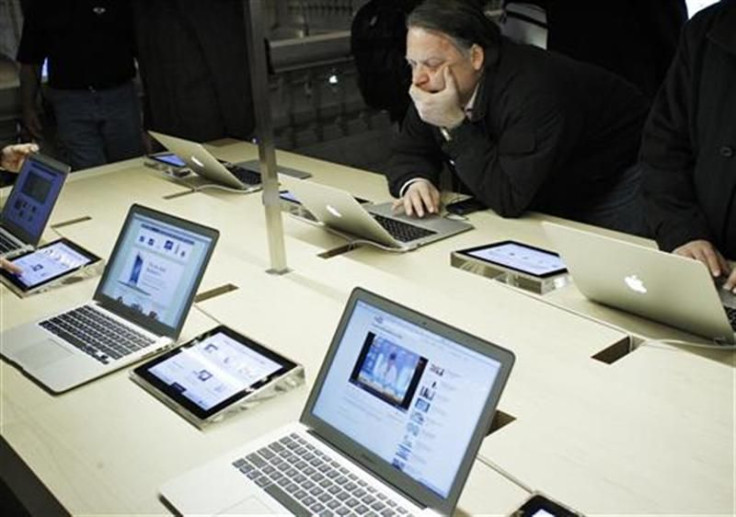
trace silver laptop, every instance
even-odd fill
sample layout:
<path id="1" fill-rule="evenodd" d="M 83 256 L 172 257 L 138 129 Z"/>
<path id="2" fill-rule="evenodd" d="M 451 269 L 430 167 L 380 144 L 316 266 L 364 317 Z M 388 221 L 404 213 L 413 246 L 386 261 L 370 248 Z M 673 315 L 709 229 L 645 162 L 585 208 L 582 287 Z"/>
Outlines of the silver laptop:
<path id="1" fill-rule="evenodd" d="M 385 515 L 452 514 L 481 443 L 490 426 L 499 399 L 514 362 L 513 353 L 359 288 L 351 295 L 299 422 L 290 424 L 168 482 L 159 490 L 164 498 L 182 515 L 261 514 L 330 515 Z"/>
<path id="2" fill-rule="evenodd" d="M 148 132 L 170 151 L 182 158 L 193 172 L 209 180 L 229 187 L 246 191 L 256 191 L 262 189 L 262 182 L 260 172 L 260 166 L 258 160 L 252 160 L 235 164 L 217 159 L 201 144 L 151 131 Z M 309 173 L 285 167 L 278 166 L 278 172 L 301 179 L 311 177 Z"/>
<path id="3" fill-rule="evenodd" d="M 308 211 L 325 226 L 390 247 L 408 251 L 429 243 L 446 238 L 473 228 L 471 224 L 435 215 L 422 218 L 413 218 L 393 213 L 391 202 L 379 204 L 362 204 L 356 200 L 352 194 L 340 189 L 312 182 L 296 181 L 280 176 L 280 180 Z"/>
<path id="4" fill-rule="evenodd" d="M 9 257 L 34 248 L 38 244 L 70 170 L 70 166 L 39 154 L 31 154 L 26 159 L 0 215 L 0 256 Z"/>
<path id="5" fill-rule="evenodd" d="M 579 291 L 590 300 L 614 307 L 703 336 L 708 337 L 719 343 L 734 343 L 734 329 L 730 321 L 736 314 L 734 296 L 716 287 L 712 276 L 705 265 L 698 261 L 577 229 L 545 222 L 543 226 L 569 270 Z"/>
<path id="6" fill-rule="evenodd" d="M 53 392 L 62 392 L 172 346 L 179 335 L 219 235 L 219 231 L 138 205 L 132 205 L 93 298 L 92 302 L 46 319 L 13 328 L 0 334 L 0 354 Z"/>

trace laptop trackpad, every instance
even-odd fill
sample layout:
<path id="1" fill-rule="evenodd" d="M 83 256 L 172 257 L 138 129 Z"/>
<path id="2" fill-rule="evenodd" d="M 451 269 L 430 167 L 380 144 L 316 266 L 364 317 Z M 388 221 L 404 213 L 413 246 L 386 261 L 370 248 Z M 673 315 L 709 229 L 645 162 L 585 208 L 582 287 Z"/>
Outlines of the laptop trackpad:
<path id="1" fill-rule="evenodd" d="M 50 339 L 41 342 L 35 343 L 27 347 L 18 353 L 18 360 L 27 370 L 37 370 L 51 364 L 59 361 L 72 354 L 60 345 Z"/>
<path id="2" fill-rule="evenodd" d="M 256 497 L 248 497 L 248 498 L 229 508 L 217 514 L 218 515 L 263 515 L 272 514 L 274 511 Z"/>

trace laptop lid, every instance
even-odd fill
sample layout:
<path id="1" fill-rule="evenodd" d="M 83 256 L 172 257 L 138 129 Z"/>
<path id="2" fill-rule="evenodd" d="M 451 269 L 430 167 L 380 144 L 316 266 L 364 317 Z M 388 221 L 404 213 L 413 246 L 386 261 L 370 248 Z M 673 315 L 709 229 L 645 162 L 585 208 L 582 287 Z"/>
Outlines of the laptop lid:
<path id="1" fill-rule="evenodd" d="M 374 205 L 363 205 L 355 199 L 353 195 L 344 190 L 308 181 L 297 181 L 279 174 L 279 179 L 314 216 L 318 220 L 328 227 L 387 246 L 408 251 L 420 246 L 472 229 L 472 225 L 468 223 L 435 216 L 418 219 L 392 214 L 391 202 Z M 373 216 L 381 217 L 410 225 L 424 231 L 422 235 L 410 240 L 401 241 L 388 232 Z"/>
<path id="2" fill-rule="evenodd" d="M 578 289 L 586 298 L 697 334 L 730 343 L 734 341 L 734 332 L 730 325 L 712 277 L 705 266 L 698 261 L 608 237 L 544 221 L 543 227 L 561 255 L 571 274 Z"/>
<path id="3" fill-rule="evenodd" d="M 218 230 L 211 228 L 139 205 L 132 205 L 124 223 L 94 296 L 94 300 L 113 312 L 155 334 L 176 339 L 179 335 L 219 236 Z"/>
<path id="4" fill-rule="evenodd" d="M 366 238 L 385 245 L 398 248 L 405 247 L 377 222 L 373 218 L 350 193 L 344 190 L 312 182 L 291 180 L 280 175 L 279 179 L 314 216 L 317 220 L 329 227 L 357 236 Z"/>
<path id="5" fill-rule="evenodd" d="M 481 442 L 489 428 L 499 399 L 514 361 L 514 356 L 511 352 L 357 287 L 352 293 L 301 417 L 301 422 L 313 429 L 316 434 L 356 462 L 420 505 L 450 515 L 456 505 Z"/>
<path id="6" fill-rule="evenodd" d="M 194 172 L 203 177 L 212 181 L 237 189 L 252 188 L 256 188 L 256 185 L 246 185 L 242 182 L 234 175 L 216 158 L 201 144 L 151 131 L 149 133 L 170 151 L 174 153 L 184 160 L 189 168 Z"/>
<path id="7" fill-rule="evenodd" d="M 5 204 L 0 218 L 2 226 L 22 241 L 34 246 L 38 244 L 57 200 L 63 185 L 70 170 L 69 166 L 41 154 L 32 154 L 26 158 L 12 190 Z"/>

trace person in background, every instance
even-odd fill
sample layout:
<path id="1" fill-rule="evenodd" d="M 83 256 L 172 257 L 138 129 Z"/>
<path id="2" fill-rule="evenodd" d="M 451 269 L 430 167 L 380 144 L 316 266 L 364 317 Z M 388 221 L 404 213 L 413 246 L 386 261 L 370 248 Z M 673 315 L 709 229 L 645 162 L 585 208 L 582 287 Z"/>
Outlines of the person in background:
<path id="1" fill-rule="evenodd" d="M 503 217 L 518 217 L 528 210 L 536 210 L 604 227 L 642 235 L 647 233 L 640 193 L 640 175 L 636 163 L 642 127 L 649 105 L 634 86 L 603 69 L 534 47 L 515 43 L 501 36 L 498 28 L 474 3 L 458 0 L 426 0 L 408 17 L 407 60 L 412 69 L 411 105 L 392 149 L 392 158 L 387 174 L 391 193 L 398 198 L 397 208 L 419 217 L 440 211 L 439 177 L 444 164 L 448 166 L 458 181 L 453 189 L 468 192 Z"/>
<path id="2" fill-rule="evenodd" d="M 169 0 L 165 1 L 133 0 L 139 68 L 144 92 L 144 116 L 146 128 L 193 141 L 202 142 L 228 137 L 249 140 L 253 137 L 255 119 L 250 80 L 246 21 L 242 0 Z"/>
<path id="3" fill-rule="evenodd" d="M 598 65 L 626 79 L 636 86 L 650 99 L 654 97 L 663 81 L 674 55 L 681 30 L 687 19 L 687 6 L 685 0 L 619 0 L 615 1 L 567 0 L 504 0 L 504 7 L 510 4 L 527 3 L 541 8 L 546 12 L 547 32 L 547 49 L 561 53 L 578 60 Z"/>
<path id="4" fill-rule="evenodd" d="M 676 55 L 663 86 L 655 100 L 643 133 L 641 158 L 644 174 L 644 194 L 648 219 L 660 249 L 704 262 L 714 277 L 722 279 L 724 289 L 736 291 L 736 270 L 732 269 L 726 259 L 736 259 L 736 116 L 736 0 L 723 0 L 694 16 L 686 26 Z"/>
<path id="5" fill-rule="evenodd" d="M 45 92 L 55 118 L 57 139 L 65 158 L 75 170 L 92 167 L 141 155 L 143 151 L 142 127 L 139 102 L 133 79 L 136 73 L 132 14 L 129 0 L 55 0 L 51 2 L 33 0 L 25 9 L 22 35 L 17 57 L 20 64 L 21 99 L 24 127 L 33 139 L 41 140 L 44 130 L 37 108 L 41 82 L 42 67 L 46 61 L 48 68 L 48 87 Z"/>

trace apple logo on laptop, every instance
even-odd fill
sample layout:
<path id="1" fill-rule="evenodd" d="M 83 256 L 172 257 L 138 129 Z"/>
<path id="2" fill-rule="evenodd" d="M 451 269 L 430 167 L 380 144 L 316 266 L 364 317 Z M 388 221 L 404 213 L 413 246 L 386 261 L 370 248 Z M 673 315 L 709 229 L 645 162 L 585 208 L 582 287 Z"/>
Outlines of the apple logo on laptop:
<path id="1" fill-rule="evenodd" d="M 641 294 L 645 294 L 648 292 L 646 287 L 645 287 L 644 283 L 636 274 L 625 277 L 625 282 L 629 289 L 633 291 Z"/>
<path id="2" fill-rule="evenodd" d="M 204 163 L 199 160 L 194 156 L 192 156 L 191 159 L 196 165 L 202 168 L 204 168 Z"/>
<path id="3" fill-rule="evenodd" d="M 342 215 L 337 209 L 330 205 L 327 205 L 326 208 L 329 213 L 335 217 L 340 218 L 344 217 Z"/>

